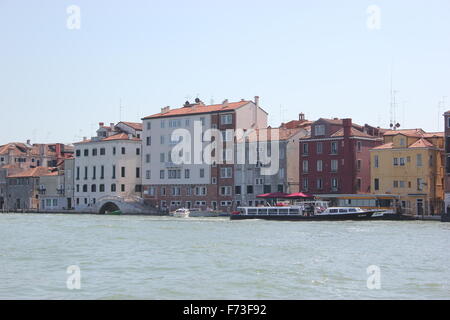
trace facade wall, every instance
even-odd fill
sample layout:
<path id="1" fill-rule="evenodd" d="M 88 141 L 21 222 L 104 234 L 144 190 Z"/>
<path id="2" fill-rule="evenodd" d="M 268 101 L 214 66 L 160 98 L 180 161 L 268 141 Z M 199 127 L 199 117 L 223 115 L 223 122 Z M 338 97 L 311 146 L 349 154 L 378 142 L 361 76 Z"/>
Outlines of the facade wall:
<path id="1" fill-rule="evenodd" d="M 421 215 L 439 214 L 443 211 L 444 191 L 444 166 L 442 162 L 441 150 L 436 148 L 395 148 L 391 149 L 371 150 L 372 166 L 371 165 L 372 187 L 373 193 L 384 194 L 393 194 L 400 195 L 400 202 L 402 203 L 403 211 L 408 214 Z M 404 158 L 404 165 L 394 165 L 394 158 Z M 421 161 L 418 162 L 417 156 L 421 157 Z M 378 167 L 375 166 L 377 161 Z"/>
<path id="2" fill-rule="evenodd" d="M 39 178 L 35 177 L 31 178 L 7 178 L 7 188 L 6 209 L 13 210 L 21 210 L 25 209 L 38 210 L 39 208 L 39 193 L 38 195 Z"/>
<path id="3" fill-rule="evenodd" d="M 85 143 L 79 143 L 75 144 L 75 150 L 80 150 L 80 155 L 75 157 L 74 172 L 74 192 L 75 210 L 80 211 L 87 210 L 104 197 L 117 197 L 128 198 L 141 196 L 140 188 L 142 183 L 142 168 L 141 160 L 142 150 L 141 141 L 131 140 L 112 140 L 110 141 L 96 141 Z M 105 148 L 105 155 L 100 154 L 100 148 Z M 97 149 L 97 155 L 93 156 L 92 149 Z M 125 168 L 125 177 L 122 176 L 122 168 Z M 88 156 L 84 156 L 84 150 L 88 150 Z M 105 173 L 101 175 L 102 165 Z M 122 148 L 125 148 L 125 154 L 122 154 Z M 137 168 L 139 171 L 139 178 L 137 175 Z M 87 176 L 84 174 L 87 167 Z M 95 179 L 94 176 L 94 166 L 95 168 Z M 115 175 L 113 171 L 115 165 Z M 111 188 L 115 185 L 115 190 Z M 103 185 L 104 191 L 101 190 Z M 113 151 L 115 148 L 115 155 Z"/>

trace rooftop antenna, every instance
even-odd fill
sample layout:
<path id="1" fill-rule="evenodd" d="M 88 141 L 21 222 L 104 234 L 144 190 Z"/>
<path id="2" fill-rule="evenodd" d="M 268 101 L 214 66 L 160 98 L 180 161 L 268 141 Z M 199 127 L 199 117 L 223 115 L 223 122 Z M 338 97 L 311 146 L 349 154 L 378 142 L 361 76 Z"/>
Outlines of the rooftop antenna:
<path id="1" fill-rule="evenodd" d="M 398 122 L 397 124 L 396 115 L 396 110 L 397 104 L 396 99 L 396 95 L 398 91 L 393 89 L 393 74 L 392 67 L 391 65 L 391 70 L 390 89 L 390 123 L 389 125 L 392 130 L 395 130 L 401 126 Z"/>
<path id="2" fill-rule="evenodd" d="M 122 121 L 122 111 L 123 107 L 122 104 L 122 100 L 120 97 L 119 102 L 119 121 Z"/>
<path id="3" fill-rule="evenodd" d="M 446 104 L 446 100 L 447 96 L 443 96 L 439 102 L 438 104 L 437 117 L 437 122 L 438 126 L 437 127 L 437 131 L 440 131 L 441 117 L 441 113 L 444 108 L 445 108 Z"/>

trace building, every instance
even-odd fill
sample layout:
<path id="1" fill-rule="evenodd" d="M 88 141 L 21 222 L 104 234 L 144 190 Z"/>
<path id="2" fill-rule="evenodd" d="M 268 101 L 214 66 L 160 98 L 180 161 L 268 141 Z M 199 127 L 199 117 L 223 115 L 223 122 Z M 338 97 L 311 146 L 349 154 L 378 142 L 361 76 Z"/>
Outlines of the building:
<path id="1" fill-rule="evenodd" d="M 205 105 L 200 99 L 196 99 L 195 103 L 186 102 L 183 107 L 174 109 L 168 107 L 162 108 L 160 113 L 143 118 L 143 180 L 144 196 L 147 202 L 153 206 L 167 210 L 171 210 L 178 207 L 197 208 L 202 210 L 231 211 L 234 197 L 234 137 L 236 131 L 250 130 L 267 127 L 267 114 L 259 105 L 259 97 L 255 97 L 255 101 L 245 100 L 234 102 L 226 100 L 221 104 Z M 179 145 L 185 146 L 175 153 L 181 160 L 173 161 L 171 152 Z"/>
<path id="2" fill-rule="evenodd" d="M 428 215 L 439 214 L 443 211 L 444 193 L 444 166 L 443 162 L 444 142 L 444 133 L 427 133 L 420 129 L 412 129 L 408 130 L 391 130 L 384 133 L 384 143 L 370 150 L 372 165 L 371 163 L 372 192 L 376 194 L 389 194 L 398 195 L 403 212 L 407 214 L 418 215 Z"/>
<path id="3" fill-rule="evenodd" d="M 141 139 L 137 137 L 141 135 L 141 124 L 122 122 L 117 125 L 106 126 L 101 122 L 97 131 L 97 136 L 75 143 L 75 156 L 73 172 L 74 180 L 74 204 L 76 211 L 89 212 L 97 212 L 101 210 L 101 206 L 104 200 L 114 200 L 118 202 L 132 201 L 141 198 Z"/>
<path id="4" fill-rule="evenodd" d="M 8 175 L 6 178 L 6 187 L 5 210 L 11 210 L 40 211 L 40 197 L 42 194 L 40 179 L 43 177 L 54 174 L 54 172 L 58 170 L 56 168 L 42 167 L 36 167 L 17 173 Z"/>
<path id="5" fill-rule="evenodd" d="M 244 141 L 238 141 L 236 148 L 241 148 L 240 144 L 245 144 L 246 159 L 245 163 L 237 163 L 235 166 L 235 179 L 234 197 L 236 206 L 250 206 L 264 204 L 265 201 L 256 196 L 267 193 L 278 192 L 294 193 L 299 191 L 298 161 L 295 161 L 299 153 L 299 140 L 309 134 L 306 126 L 296 126 L 289 129 L 284 126 L 277 128 L 258 129 Z M 268 154 L 273 152 L 274 142 L 278 147 L 278 156 L 273 158 L 272 161 L 278 161 L 278 169 L 272 174 L 263 174 L 262 169 L 265 164 L 258 162 L 253 164 L 249 159 L 249 153 L 252 150 L 269 150 Z"/>
<path id="6" fill-rule="evenodd" d="M 316 194 L 347 194 L 370 193 L 370 155 L 369 150 L 381 144 L 382 140 L 381 136 L 382 130 L 368 125 L 361 126 L 353 123 L 351 119 L 326 119 L 322 118 L 311 123 L 311 135 L 300 141 L 299 179 L 301 191 Z"/>
<path id="7" fill-rule="evenodd" d="M 445 144 L 445 159 L 444 157 L 445 165 L 444 183 L 445 187 L 445 209 L 444 207 L 445 212 L 450 213 L 450 111 L 448 111 L 444 113 L 444 118 L 445 122 L 444 126 Z"/>
<path id="8" fill-rule="evenodd" d="M 0 210 L 6 210 L 7 184 L 7 177 L 10 175 L 19 173 L 31 169 L 39 167 L 54 167 L 63 160 L 73 155 L 73 147 L 69 145 L 65 145 L 60 143 L 48 144 L 31 144 L 29 139 L 26 143 L 20 143 L 18 142 L 10 143 L 0 146 Z"/>

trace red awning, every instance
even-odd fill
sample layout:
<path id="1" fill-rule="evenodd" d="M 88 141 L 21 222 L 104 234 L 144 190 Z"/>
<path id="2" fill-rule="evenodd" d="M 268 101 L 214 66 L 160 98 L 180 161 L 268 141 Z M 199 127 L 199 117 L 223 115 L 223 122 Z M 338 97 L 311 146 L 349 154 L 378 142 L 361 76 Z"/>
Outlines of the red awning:
<path id="1" fill-rule="evenodd" d="M 280 192 L 277 192 L 273 193 L 269 193 L 258 195 L 256 196 L 259 198 L 265 198 L 272 199 L 281 198 L 285 198 L 289 195 L 288 194 Z"/>
<path id="2" fill-rule="evenodd" d="M 286 198 L 314 198 L 314 195 L 310 194 L 308 194 L 301 192 L 297 192 L 299 193 L 293 193 L 286 196 Z"/>

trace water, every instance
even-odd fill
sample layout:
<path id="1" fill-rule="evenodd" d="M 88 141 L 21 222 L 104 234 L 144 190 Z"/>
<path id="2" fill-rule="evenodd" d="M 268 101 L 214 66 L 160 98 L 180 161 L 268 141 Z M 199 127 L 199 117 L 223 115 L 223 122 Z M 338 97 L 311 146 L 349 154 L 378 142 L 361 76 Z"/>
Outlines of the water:
<path id="1" fill-rule="evenodd" d="M 226 218 L 197 218 L 181 219 L 164 217 L 77 215 L 1 214 L 0 219 L 0 299 L 450 299 L 450 223 L 430 222 L 395 222 L 391 221 L 365 222 L 303 222 L 231 221 Z M 67 266 L 78 265 L 81 271 L 81 290 L 67 290 Z M 370 290 L 367 286 L 367 268 L 371 265 L 379 266 L 381 271 L 381 290 Z"/>

